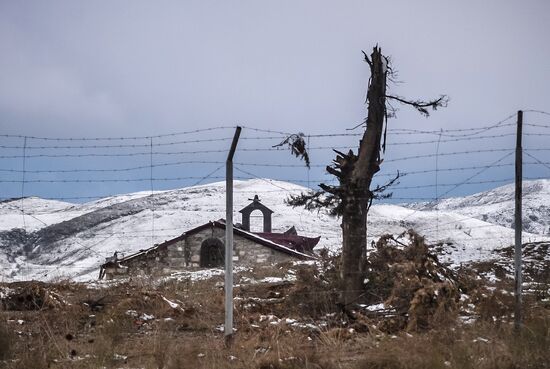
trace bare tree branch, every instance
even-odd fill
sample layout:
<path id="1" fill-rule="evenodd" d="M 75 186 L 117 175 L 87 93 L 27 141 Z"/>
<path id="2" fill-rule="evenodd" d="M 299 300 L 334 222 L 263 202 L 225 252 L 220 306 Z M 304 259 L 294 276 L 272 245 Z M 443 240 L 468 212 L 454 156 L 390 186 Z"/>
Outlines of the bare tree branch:
<path id="1" fill-rule="evenodd" d="M 346 130 L 354 130 L 361 126 L 365 125 L 367 123 L 364 121 L 355 126 L 351 128 L 346 128 Z"/>
<path id="2" fill-rule="evenodd" d="M 442 95 L 438 98 L 433 100 L 428 101 L 418 100 L 409 100 L 399 96 L 393 95 L 386 95 L 387 99 L 395 100 L 405 105 L 411 106 L 421 113 L 424 116 L 428 117 L 430 113 L 429 114 L 428 108 L 432 108 L 432 110 L 436 110 L 440 107 L 446 107 L 448 103 L 449 99 L 446 95 Z"/>
<path id="3" fill-rule="evenodd" d="M 378 196 L 375 194 L 379 193 L 381 194 L 382 193 L 395 184 L 401 176 L 398 170 L 396 176 L 389 181 L 383 185 L 377 185 L 377 187 L 372 191 L 375 197 Z"/>
<path id="4" fill-rule="evenodd" d="M 386 191 L 392 186 L 397 183 L 398 179 L 400 178 L 400 174 L 398 170 L 397 173 L 395 177 L 383 185 L 377 185 L 375 189 L 370 192 L 371 196 L 369 200 L 368 208 L 366 209 L 370 210 L 370 208 L 374 199 L 378 200 L 383 199 L 387 199 L 392 198 L 393 194 L 392 192 L 388 193 L 383 193 Z"/>
<path id="5" fill-rule="evenodd" d="M 372 67 L 372 63 L 369 58 L 367 54 L 366 55 L 365 51 L 362 50 L 363 56 L 364 54 L 364 59 L 369 65 L 370 66 Z"/>

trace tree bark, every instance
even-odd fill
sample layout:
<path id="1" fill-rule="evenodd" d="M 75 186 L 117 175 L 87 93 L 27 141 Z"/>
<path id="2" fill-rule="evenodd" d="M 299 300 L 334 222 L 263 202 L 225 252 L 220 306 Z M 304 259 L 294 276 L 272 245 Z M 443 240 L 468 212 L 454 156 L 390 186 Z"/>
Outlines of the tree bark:
<path id="1" fill-rule="evenodd" d="M 370 60 L 365 56 L 371 70 L 371 79 L 367 93 L 368 112 L 365 131 L 359 147 L 358 155 L 349 154 L 345 159 L 351 161 L 350 170 L 345 172 L 340 180 L 341 187 L 344 191 L 342 213 L 343 248 L 342 253 L 342 278 L 344 283 L 343 304 L 346 306 L 355 302 L 360 298 L 365 274 L 363 267 L 366 256 L 367 232 L 367 217 L 368 205 L 373 195 L 370 189 L 373 176 L 380 168 L 381 141 L 386 115 L 386 89 L 387 67 L 386 60 L 382 54 L 380 48 L 374 47 Z"/>

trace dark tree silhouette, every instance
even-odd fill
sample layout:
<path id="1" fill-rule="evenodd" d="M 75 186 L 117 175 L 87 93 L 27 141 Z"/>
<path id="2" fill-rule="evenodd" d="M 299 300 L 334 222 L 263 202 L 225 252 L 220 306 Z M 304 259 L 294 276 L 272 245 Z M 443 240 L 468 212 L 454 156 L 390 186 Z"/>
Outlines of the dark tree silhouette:
<path id="1" fill-rule="evenodd" d="M 385 140 L 388 115 L 394 116 L 395 109 L 388 102 L 393 101 L 413 107 L 425 116 L 429 116 L 429 109 L 435 110 L 439 107 L 446 106 L 448 99 L 444 95 L 431 101 L 411 100 L 399 96 L 387 94 L 387 81 L 395 77 L 389 59 L 381 53 L 381 49 L 377 45 L 369 56 L 363 51 L 365 62 L 369 65 L 371 74 L 368 86 L 366 103 L 368 112 L 364 122 L 365 130 L 356 155 L 351 149 L 346 153 L 334 150 L 337 155 L 332 165 L 326 167 L 326 171 L 338 178 L 339 184 L 334 186 L 321 183 L 319 191 L 292 196 L 286 201 L 293 206 L 303 206 L 308 209 L 328 208 L 332 215 L 340 216 L 343 235 L 341 265 L 341 276 L 344 287 L 341 298 L 341 303 L 344 307 L 358 301 L 360 297 L 366 272 L 364 269 L 366 258 L 367 226 L 367 213 L 374 199 L 388 197 L 392 195 L 384 192 L 399 179 L 399 174 L 385 185 L 371 189 L 371 183 L 375 174 L 379 171 L 385 149 Z M 299 154 L 293 151 L 296 156 L 302 156 L 309 166 L 309 158 L 302 139 L 299 145 Z M 294 142 L 301 135 L 292 135 L 281 144 Z"/>

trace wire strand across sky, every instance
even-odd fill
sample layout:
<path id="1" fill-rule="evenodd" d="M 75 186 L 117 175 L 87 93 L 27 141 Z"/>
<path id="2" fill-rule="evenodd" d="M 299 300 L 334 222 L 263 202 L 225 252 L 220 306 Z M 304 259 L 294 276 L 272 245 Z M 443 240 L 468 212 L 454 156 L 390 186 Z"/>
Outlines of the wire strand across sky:
<path id="1" fill-rule="evenodd" d="M 2 199 L 29 196 L 82 201 L 125 192 L 164 190 L 223 180 L 221 172 L 234 126 L 225 125 L 216 127 L 147 136 L 61 137 L 14 135 L 0 135 L 0 184 L 3 188 Z M 511 178 L 513 162 L 502 162 L 514 151 L 515 114 L 510 114 L 497 122 L 468 128 L 429 130 L 388 128 L 388 148 L 380 171 L 374 179 L 393 177 L 398 170 L 401 174 L 400 183 L 393 186 L 393 200 L 419 198 L 431 199 L 462 194 L 508 182 Z M 308 171 L 303 162 L 291 156 L 288 148 L 278 146 L 288 132 L 244 126 L 234 163 L 243 175 L 236 179 L 269 178 L 315 187 L 318 183 L 335 183 L 335 178 L 325 173 L 325 167 L 330 164 L 334 156 L 333 150 L 357 149 L 362 133 L 345 131 L 302 133 L 308 142 L 312 162 Z M 550 150 L 543 136 L 550 133 L 550 125 L 537 119 L 537 123 L 526 123 L 524 150 L 530 160 L 525 162 L 526 177 L 545 178 L 549 165 L 543 153 Z M 528 114 L 543 114 L 539 112 L 525 113 L 527 122 L 535 118 Z M 472 182 L 472 172 L 476 176 L 489 173 Z M 54 142 L 43 146 L 34 142 Z M 439 139 L 431 139 L 435 135 L 439 135 Z"/>

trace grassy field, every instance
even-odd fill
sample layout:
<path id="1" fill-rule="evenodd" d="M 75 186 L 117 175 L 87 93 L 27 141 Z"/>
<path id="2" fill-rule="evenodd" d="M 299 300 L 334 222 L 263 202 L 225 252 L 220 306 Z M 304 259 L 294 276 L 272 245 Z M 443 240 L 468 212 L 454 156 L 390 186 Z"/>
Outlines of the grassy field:
<path id="1" fill-rule="evenodd" d="M 345 368 L 356 369 L 379 368 L 550 368 L 550 307 L 547 283 L 540 282 L 537 291 L 527 294 L 524 306 L 524 326 L 518 332 L 513 329 L 513 298 L 511 281 L 504 279 L 491 284 L 474 270 L 449 271 L 429 257 L 422 256 L 424 249 L 403 251 L 387 250 L 371 256 L 371 280 L 366 286 L 363 304 L 345 308 L 337 304 L 339 283 L 334 259 L 327 259 L 315 266 L 287 264 L 242 271 L 236 274 L 234 339 L 228 345 L 223 337 L 223 276 L 199 280 L 181 276 L 161 279 L 143 278 L 97 284 L 20 282 L 0 285 L 2 308 L 0 312 L 0 368 L 246 368 L 279 369 L 302 368 Z"/>

